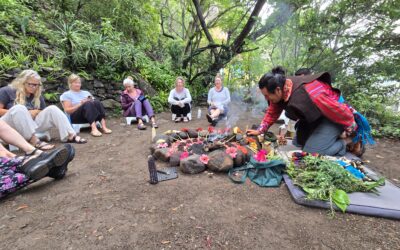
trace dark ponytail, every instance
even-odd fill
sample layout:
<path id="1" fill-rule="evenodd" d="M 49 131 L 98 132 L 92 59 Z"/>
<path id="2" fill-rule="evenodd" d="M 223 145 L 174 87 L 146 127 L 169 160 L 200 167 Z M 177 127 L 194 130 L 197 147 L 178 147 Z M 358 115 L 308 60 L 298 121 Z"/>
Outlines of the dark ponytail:
<path id="1" fill-rule="evenodd" d="M 267 73 L 260 78 L 259 83 L 259 87 L 260 89 L 267 88 L 267 92 L 274 93 L 276 88 L 280 87 L 282 90 L 286 80 L 285 73 L 285 69 L 280 66 L 276 66 L 278 67 L 274 67 L 271 71 L 271 73 Z"/>

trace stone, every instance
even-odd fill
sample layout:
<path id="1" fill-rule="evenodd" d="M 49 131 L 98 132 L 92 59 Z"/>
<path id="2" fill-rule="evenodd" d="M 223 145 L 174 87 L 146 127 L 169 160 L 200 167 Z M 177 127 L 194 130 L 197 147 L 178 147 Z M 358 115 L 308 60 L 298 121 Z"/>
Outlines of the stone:
<path id="1" fill-rule="evenodd" d="M 238 150 L 237 149 L 237 154 L 235 158 L 233 159 L 234 165 L 234 167 L 238 167 L 244 165 L 246 163 L 247 159 L 247 157 L 242 151 Z"/>
<path id="2" fill-rule="evenodd" d="M 220 172 L 226 172 L 231 168 L 233 167 L 233 159 L 227 154 L 226 154 L 224 150 L 215 150 L 208 154 L 209 158 L 208 164 L 207 165 L 210 170 Z"/>
<path id="3" fill-rule="evenodd" d="M 196 130 L 192 129 L 188 129 L 188 131 L 187 132 L 190 138 L 197 138 L 198 136 L 198 132 Z"/>
<path id="4" fill-rule="evenodd" d="M 95 88 L 104 88 L 105 87 L 103 83 L 100 81 L 96 79 L 94 80 L 94 84 L 93 84 Z"/>
<path id="5" fill-rule="evenodd" d="M 170 161 L 169 160 L 168 151 L 170 150 L 167 148 L 159 148 L 155 149 L 153 156 L 159 160 L 166 162 Z"/>
<path id="6" fill-rule="evenodd" d="M 103 104 L 104 108 L 109 109 L 114 109 L 118 107 L 120 107 L 121 104 L 118 102 L 112 99 L 108 99 L 101 102 Z"/>
<path id="7" fill-rule="evenodd" d="M 192 155 L 180 161 L 180 169 L 183 173 L 190 174 L 195 174 L 203 172 L 206 168 L 205 164 L 203 164 L 200 160 L 200 156 L 198 155 Z"/>
<path id="8" fill-rule="evenodd" d="M 183 152 L 179 151 L 174 153 L 170 156 L 169 163 L 170 163 L 170 167 L 176 167 L 180 165 L 180 157 L 182 153 Z"/>
<path id="9" fill-rule="evenodd" d="M 178 134 L 181 139 L 188 139 L 188 134 L 185 132 L 181 132 L 183 131 L 179 132 L 179 134 Z"/>
<path id="10" fill-rule="evenodd" d="M 204 151 L 203 144 L 199 144 L 195 143 L 196 144 L 192 144 L 191 149 L 194 154 L 198 154 L 199 155 L 207 153 Z"/>
<path id="11" fill-rule="evenodd" d="M 157 143 L 159 140 L 163 140 L 168 143 L 170 143 L 170 137 L 167 135 L 163 134 L 159 134 L 155 136 L 152 141 L 153 143 Z"/>

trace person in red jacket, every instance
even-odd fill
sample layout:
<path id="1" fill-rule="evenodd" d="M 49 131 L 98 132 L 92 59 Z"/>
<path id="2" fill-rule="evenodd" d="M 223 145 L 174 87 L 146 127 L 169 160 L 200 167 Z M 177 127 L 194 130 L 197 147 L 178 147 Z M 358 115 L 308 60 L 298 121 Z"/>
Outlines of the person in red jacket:
<path id="1" fill-rule="evenodd" d="M 331 78 L 330 74 L 326 72 L 312 75 L 286 77 L 283 67 L 275 67 L 271 72 L 264 75 L 259 81 L 259 88 L 269 103 L 266 113 L 258 129 L 247 131 L 249 135 L 258 135 L 267 131 L 277 120 L 284 109 L 288 118 L 298 121 L 296 132 L 297 145 L 301 146 L 305 152 L 336 156 L 343 156 L 346 152 L 346 147 L 347 141 L 341 138 L 343 132 L 349 136 L 357 127 L 351 107 L 343 103 L 339 103 L 340 91 L 331 87 Z"/>

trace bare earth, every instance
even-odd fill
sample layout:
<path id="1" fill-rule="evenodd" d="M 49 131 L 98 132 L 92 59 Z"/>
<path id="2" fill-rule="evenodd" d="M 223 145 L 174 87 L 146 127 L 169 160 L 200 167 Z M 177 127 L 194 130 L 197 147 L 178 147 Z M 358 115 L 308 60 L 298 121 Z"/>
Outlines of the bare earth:
<path id="1" fill-rule="evenodd" d="M 0 202 L 0 240 L 2 249 L 192 249 L 196 248 L 209 249 L 350 249 L 400 249 L 400 221 L 338 213 L 335 218 L 330 220 L 325 210 L 300 206 L 293 202 L 284 183 L 278 188 L 261 188 L 250 182 L 241 185 L 233 184 L 225 174 L 216 174 L 211 178 L 205 173 L 194 175 L 179 174 L 179 178 L 154 185 L 148 185 L 147 154 L 152 130 L 138 131 L 135 125 L 127 126 L 122 119 L 111 119 L 109 123 L 114 134 L 93 139 L 86 130 L 81 134 L 90 140 L 88 144 L 76 145 L 77 153 L 75 159 L 69 166 L 69 172 L 63 180 L 57 181 L 47 178 L 24 189 Z M 364 158 L 371 161 L 370 165 L 396 183 L 400 180 L 400 141 L 379 140 L 377 147 L 368 150 Z M 200 120 L 195 119 L 188 124 L 170 122 L 170 113 L 159 114 L 159 132 L 185 127 L 206 127 L 207 123 L 204 117 Z M 237 122 L 242 126 L 260 123 L 258 119 L 246 117 Z"/>

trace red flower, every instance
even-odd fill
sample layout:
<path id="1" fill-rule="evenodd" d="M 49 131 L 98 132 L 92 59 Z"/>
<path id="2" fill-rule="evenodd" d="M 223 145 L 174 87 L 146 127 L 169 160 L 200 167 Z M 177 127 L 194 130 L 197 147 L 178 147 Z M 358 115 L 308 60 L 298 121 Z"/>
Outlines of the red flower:
<path id="1" fill-rule="evenodd" d="M 199 159 L 203 164 L 207 165 L 209 160 L 209 159 L 208 155 L 204 154 L 202 154 Z"/>
<path id="2" fill-rule="evenodd" d="M 233 147 L 229 147 L 224 151 L 231 156 L 233 158 L 235 158 L 237 155 L 237 148 Z"/>
<path id="3" fill-rule="evenodd" d="M 188 132 L 189 129 L 187 128 L 181 128 L 181 131 L 184 132 Z"/>
<path id="4" fill-rule="evenodd" d="M 199 132 L 204 130 L 201 128 L 197 128 L 196 131 Z"/>
<path id="5" fill-rule="evenodd" d="M 267 152 L 267 151 L 263 149 L 259 151 L 257 152 L 259 153 L 255 154 L 254 159 L 259 162 L 266 162 L 267 160 L 267 156 L 266 158 Z"/>
<path id="6" fill-rule="evenodd" d="M 208 127 L 208 132 L 211 133 L 213 133 L 215 130 L 215 128 L 211 126 Z"/>
<path id="7" fill-rule="evenodd" d="M 189 155 L 190 154 L 186 151 L 184 152 L 180 155 L 180 160 L 182 160 L 188 157 Z"/>

